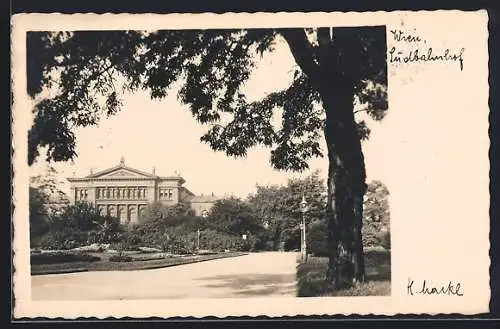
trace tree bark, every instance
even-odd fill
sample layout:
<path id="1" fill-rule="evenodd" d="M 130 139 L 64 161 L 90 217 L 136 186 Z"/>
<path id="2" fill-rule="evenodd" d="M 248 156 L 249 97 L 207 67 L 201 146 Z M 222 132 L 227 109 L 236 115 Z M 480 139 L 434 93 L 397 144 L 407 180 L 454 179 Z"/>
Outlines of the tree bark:
<path id="1" fill-rule="evenodd" d="M 353 107 L 354 94 L 352 85 L 336 83 L 334 87 L 328 91 L 321 92 L 326 114 L 325 135 L 328 148 L 329 165 L 328 182 L 327 216 L 329 225 L 329 269 L 327 275 L 328 283 L 332 289 L 337 290 L 364 281 L 364 264 L 362 238 L 361 234 L 363 210 L 363 199 L 366 188 L 366 176 L 361 143 L 354 118 Z"/>
<path id="2" fill-rule="evenodd" d="M 320 27 L 317 31 L 318 47 L 313 47 L 309 42 L 305 33 L 302 29 L 286 29 L 281 32 L 288 44 L 296 62 L 310 79 L 312 84 L 320 94 L 326 115 L 325 128 L 325 136 L 329 157 L 327 210 L 328 226 L 329 266 L 327 275 L 328 285 L 335 290 L 350 286 L 358 282 L 363 282 L 365 277 L 362 238 L 363 199 L 366 189 L 366 175 L 360 137 L 358 133 L 353 111 L 354 101 L 354 87 L 349 71 L 357 68 L 347 67 L 339 62 L 342 52 L 342 46 L 334 42 L 330 29 Z"/>

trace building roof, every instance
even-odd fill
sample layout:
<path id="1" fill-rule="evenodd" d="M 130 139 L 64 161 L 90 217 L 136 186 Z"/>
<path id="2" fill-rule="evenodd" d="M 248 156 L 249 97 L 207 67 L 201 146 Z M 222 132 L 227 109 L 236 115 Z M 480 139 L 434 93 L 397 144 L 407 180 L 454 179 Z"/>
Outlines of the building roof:
<path id="1" fill-rule="evenodd" d="M 188 194 L 191 196 L 195 196 L 195 194 L 189 190 L 189 189 L 184 186 L 180 187 Z"/>
<path id="2" fill-rule="evenodd" d="M 69 182 L 74 181 L 89 180 L 103 178 L 108 175 L 112 178 L 117 178 L 110 174 L 114 172 L 118 172 L 116 176 L 126 176 L 126 173 L 134 174 L 139 176 L 138 178 L 145 178 L 167 180 L 178 180 L 182 185 L 185 181 L 180 175 L 174 176 L 159 176 L 154 173 L 150 173 L 139 170 L 125 165 L 124 159 L 122 157 L 119 164 L 113 167 L 93 173 L 92 172 L 88 175 L 83 177 L 71 177 L 67 178 Z M 118 175 L 120 173 L 124 174 Z M 125 173 L 122 172 L 125 171 Z"/>
<path id="3" fill-rule="evenodd" d="M 223 197 L 212 195 L 200 195 L 194 197 L 189 201 L 192 203 L 206 203 L 215 202 L 219 200 L 223 199 Z"/>

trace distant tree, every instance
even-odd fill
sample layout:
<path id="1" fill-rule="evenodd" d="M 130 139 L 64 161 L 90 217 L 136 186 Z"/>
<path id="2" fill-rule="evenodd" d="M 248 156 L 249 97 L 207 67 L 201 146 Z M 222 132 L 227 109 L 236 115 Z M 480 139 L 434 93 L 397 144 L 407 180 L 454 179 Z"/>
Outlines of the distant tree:
<path id="1" fill-rule="evenodd" d="M 29 217 L 30 239 L 30 244 L 33 244 L 37 239 L 49 231 L 49 213 L 46 207 L 46 205 L 48 198 L 44 191 L 38 188 L 30 187 L 29 190 Z"/>
<path id="2" fill-rule="evenodd" d="M 50 217 L 54 215 L 64 207 L 69 202 L 66 197 L 65 193 L 58 188 L 59 182 L 57 178 L 57 171 L 50 165 L 45 168 L 41 174 L 30 177 L 29 198 L 30 243 L 34 243 L 43 235 L 48 232 Z"/>
<path id="3" fill-rule="evenodd" d="M 158 218 L 171 218 L 181 216 L 194 216 L 194 212 L 191 208 L 189 203 L 181 202 L 171 206 L 165 205 L 160 202 L 153 202 L 147 206 L 141 213 L 139 217 L 139 221 L 143 221 L 154 220 Z"/>
<path id="4" fill-rule="evenodd" d="M 47 159 L 57 161 L 72 159 L 76 153 L 76 143 L 73 128 L 98 124 L 100 117 L 116 114 L 121 105 L 121 90 L 149 89 L 152 98 L 164 98 L 174 82 L 180 81 L 182 85 L 178 95 L 181 102 L 188 105 L 193 115 L 199 122 L 212 125 L 201 139 L 217 151 L 223 151 L 229 156 L 245 156 L 249 148 L 259 144 L 271 148 L 271 163 L 277 170 L 306 170 L 310 157 L 324 156 L 318 139 L 325 137 L 329 162 L 327 215 L 329 222 L 329 283 L 334 290 L 364 280 L 364 266 L 361 236 L 363 198 L 366 188 L 366 175 L 361 143 L 370 134 L 366 122 L 355 115 L 362 111 L 376 120 L 381 120 L 387 111 L 386 26 L 347 28 L 338 27 L 228 30 L 165 30 L 152 32 L 130 31 L 29 32 L 27 36 L 28 94 L 36 96 L 45 88 L 56 84 L 56 94 L 36 103 L 36 118 L 28 136 L 29 163 L 39 155 L 39 147 L 47 146 Z M 296 64 L 293 80 L 289 87 L 253 101 L 244 96 L 242 88 L 256 66 L 259 57 L 273 50 L 279 41 L 287 45 Z M 274 127 L 271 121 L 275 109 L 283 109 L 281 128 Z M 118 85 L 117 76 L 124 76 L 124 85 Z M 361 108 L 353 109 L 356 101 Z"/>
<path id="5" fill-rule="evenodd" d="M 390 213 L 388 197 L 389 197 L 389 190 L 381 181 L 375 180 L 369 183 L 364 199 L 363 230 L 363 239 L 364 245 L 370 246 L 375 245 L 380 243 L 380 236 L 384 234 L 384 230 L 390 230 Z"/>
<path id="6" fill-rule="evenodd" d="M 265 186 L 257 185 L 255 194 L 249 196 L 248 201 L 250 206 L 259 220 L 264 225 L 268 224 L 267 231 L 268 237 L 272 242 L 272 248 L 277 251 L 280 247 L 282 231 L 287 225 L 296 225 L 296 219 L 287 218 L 288 210 L 286 205 L 290 197 L 290 190 L 285 186 Z"/>
<path id="7" fill-rule="evenodd" d="M 92 231 L 96 231 L 110 229 L 119 230 L 120 223 L 118 219 L 108 215 L 102 215 L 92 203 L 80 201 L 72 205 L 66 207 L 59 216 L 54 216 L 51 222 L 51 227 L 60 230 L 68 230 L 83 231 L 87 232 Z"/>
<path id="8" fill-rule="evenodd" d="M 364 217 L 367 222 L 370 221 L 375 222 L 388 223 L 390 219 L 389 203 L 388 202 L 389 190 L 380 180 L 375 180 L 370 182 L 368 186 L 364 201 Z"/>
<path id="9" fill-rule="evenodd" d="M 323 257 L 328 255 L 328 222 L 324 219 L 319 219 L 310 223 L 307 228 L 306 234 L 307 246 L 308 252 L 316 256 Z"/>
<path id="10" fill-rule="evenodd" d="M 291 242 L 286 242 L 287 249 L 295 249 L 298 244 L 300 247 L 300 231 L 298 236 L 293 230 L 297 230 L 302 219 L 302 214 L 300 209 L 300 205 L 303 195 L 308 203 L 308 210 L 306 214 L 307 222 L 312 222 L 321 218 L 325 218 L 326 200 L 326 187 L 323 180 L 320 177 L 320 171 L 315 171 L 308 177 L 301 179 L 290 179 L 285 186 L 257 186 L 257 190 L 255 194 L 249 196 L 248 201 L 250 205 L 262 222 L 267 222 L 269 225 L 268 229 L 271 233 L 274 240 L 274 248 L 277 249 L 286 239 L 297 239 L 297 241 Z"/>
<path id="11" fill-rule="evenodd" d="M 379 245 L 390 246 L 390 237 L 387 233 L 390 227 L 390 215 L 388 199 L 389 193 L 388 189 L 380 180 L 373 180 L 368 185 L 367 192 L 364 201 L 364 221 L 362 231 L 363 245 L 369 247 Z M 327 244 L 328 235 L 327 230 L 328 222 L 323 218 L 314 218 L 307 228 L 307 239 L 308 249 L 313 253 L 319 255 L 325 255 L 328 249 Z"/>
<path id="12" fill-rule="evenodd" d="M 57 176 L 57 172 L 51 165 L 47 165 L 40 174 L 30 177 L 30 187 L 35 189 L 44 195 L 44 205 L 46 208 L 47 213 L 51 214 L 59 211 L 65 206 L 69 204 L 69 201 L 65 192 L 62 191 L 59 187 L 62 183 Z"/>

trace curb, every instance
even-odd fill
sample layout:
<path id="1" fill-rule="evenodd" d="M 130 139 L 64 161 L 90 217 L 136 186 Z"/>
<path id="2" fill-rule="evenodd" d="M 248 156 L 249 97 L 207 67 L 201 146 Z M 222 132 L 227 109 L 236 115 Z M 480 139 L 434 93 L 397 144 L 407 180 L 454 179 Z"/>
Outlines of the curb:
<path id="1" fill-rule="evenodd" d="M 76 268 L 74 269 L 65 269 L 55 270 L 37 271 L 31 272 L 31 276 L 45 275 L 52 274 L 64 274 L 73 273 L 86 272 L 90 271 L 86 268 Z"/>

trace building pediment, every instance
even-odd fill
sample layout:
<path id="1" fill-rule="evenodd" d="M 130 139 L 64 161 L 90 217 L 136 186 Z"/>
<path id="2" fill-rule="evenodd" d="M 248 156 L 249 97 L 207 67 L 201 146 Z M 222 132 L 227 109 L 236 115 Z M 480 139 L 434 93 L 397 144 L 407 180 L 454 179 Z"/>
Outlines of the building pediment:
<path id="1" fill-rule="evenodd" d="M 123 166 L 119 166 L 106 170 L 87 176 L 89 178 L 97 179 L 120 178 L 125 178 L 123 179 L 129 178 L 133 179 L 140 178 L 155 178 L 158 176 L 140 171 L 139 170 Z"/>
<path id="2" fill-rule="evenodd" d="M 126 169 L 118 169 L 111 172 L 102 174 L 100 175 L 93 176 L 93 178 L 142 178 L 153 177 L 153 175 L 139 174 L 135 169 L 134 171 Z"/>
<path id="3" fill-rule="evenodd" d="M 178 175 L 174 176 L 165 177 L 156 175 L 154 168 L 152 173 L 144 172 L 140 170 L 126 166 L 122 157 L 119 165 L 113 167 L 108 169 L 99 171 L 95 173 L 91 172 L 91 174 L 83 177 L 71 177 L 66 179 L 71 182 L 81 182 L 99 180 L 113 180 L 120 179 L 142 180 L 146 179 L 157 180 L 161 182 L 168 181 L 175 181 L 179 184 L 183 184 L 185 182 L 183 178 Z"/>

